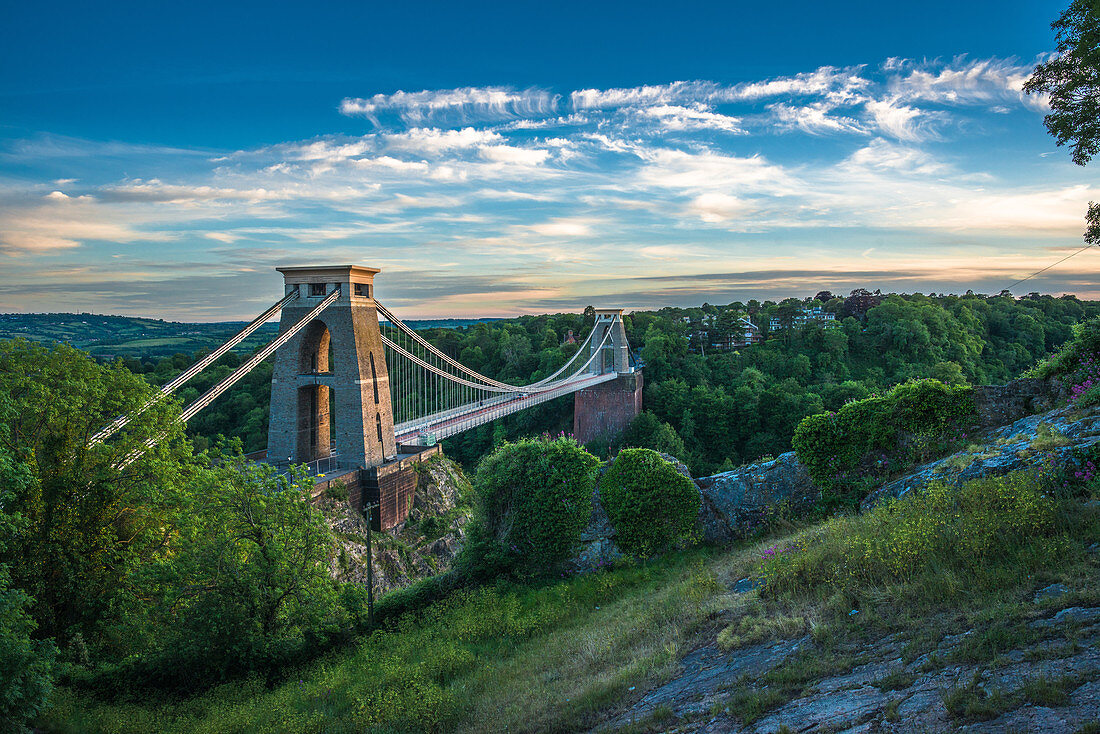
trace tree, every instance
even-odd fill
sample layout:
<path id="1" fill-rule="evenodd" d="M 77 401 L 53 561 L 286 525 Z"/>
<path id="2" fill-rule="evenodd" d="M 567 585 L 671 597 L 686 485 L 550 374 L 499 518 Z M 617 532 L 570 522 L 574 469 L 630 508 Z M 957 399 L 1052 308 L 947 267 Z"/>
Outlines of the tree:
<path id="1" fill-rule="evenodd" d="M 189 516 L 188 474 L 194 467 L 174 400 L 162 400 L 137 414 L 156 390 L 120 364 L 100 366 L 86 354 L 64 344 L 49 348 L 18 339 L 0 342 L 0 446 L 23 481 L 13 484 L 2 478 L 13 493 L 5 511 L 21 515 L 24 521 L 0 552 L 0 563 L 8 563 L 13 585 L 33 597 L 30 609 L 39 637 L 58 637 L 61 642 L 78 632 L 91 643 L 98 636 L 107 644 L 119 644 L 112 622 L 132 612 L 139 615 L 143 605 L 130 593 L 133 570 L 165 552 Z M 110 441 L 92 446 L 89 437 L 120 415 L 136 414 L 131 423 Z M 163 440 L 128 467 L 119 467 L 122 459 L 163 435 Z"/>
<path id="2" fill-rule="evenodd" d="M 0 563 L 0 731 L 25 731 L 27 722 L 42 710 L 52 689 L 54 660 L 56 651 L 53 641 L 36 641 L 32 639 L 36 624 L 26 612 L 31 600 L 23 591 L 11 588 L 7 566 Z M 0 476 L 5 484 L 0 486 L 0 551 L 3 547 L 4 539 L 12 537 L 21 529 L 22 518 L 7 514 L 4 509 L 12 501 L 12 493 L 5 488 L 13 483 L 29 483 L 32 479 L 21 471 L 6 453 L 0 450 Z"/>
<path id="3" fill-rule="evenodd" d="M 171 556 L 147 570 L 147 585 L 157 603 L 158 626 L 162 630 L 150 671 L 142 671 L 157 682 L 190 687 L 249 671 L 269 672 L 293 659 L 343 627 L 337 583 L 328 575 L 335 540 L 323 516 L 308 500 L 313 481 L 299 471 L 284 477 L 268 465 L 250 462 L 241 456 L 238 448 L 217 461 L 202 479 L 193 527 Z"/>
<path id="4" fill-rule="evenodd" d="M 1070 5 L 1051 26 L 1056 33 L 1057 55 L 1046 62 L 1039 64 L 1024 86 L 1025 93 L 1048 93 L 1051 112 L 1044 117 L 1044 124 L 1059 146 L 1072 143 L 1072 160 L 1083 167 L 1100 151 L 1100 5 L 1094 0 L 1073 0 Z M 1100 245 L 1100 204 L 1089 202 L 1085 242 Z"/>

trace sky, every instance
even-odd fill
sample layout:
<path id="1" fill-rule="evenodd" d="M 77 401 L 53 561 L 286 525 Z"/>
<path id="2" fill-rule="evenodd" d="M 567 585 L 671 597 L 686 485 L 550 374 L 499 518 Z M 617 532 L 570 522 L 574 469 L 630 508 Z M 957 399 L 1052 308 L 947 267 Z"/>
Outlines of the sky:
<path id="1" fill-rule="evenodd" d="M 1100 199 L 1096 172 L 1074 165 L 1043 128 L 1046 100 L 1021 93 L 1022 83 L 1055 44 L 1049 25 L 1066 3 L 1012 0 L 899 3 L 845 2 L 277 3 L 8 3 L 0 28 L 0 312 L 84 311 L 194 321 L 249 319 L 282 295 L 278 265 L 354 263 L 383 269 L 376 279 L 377 299 L 407 318 L 494 316 L 580 310 L 587 305 L 641 309 L 810 296 L 822 289 L 994 293 L 1081 247 L 1087 202 Z M 1100 247 L 1012 289 L 1100 298 Z"/>

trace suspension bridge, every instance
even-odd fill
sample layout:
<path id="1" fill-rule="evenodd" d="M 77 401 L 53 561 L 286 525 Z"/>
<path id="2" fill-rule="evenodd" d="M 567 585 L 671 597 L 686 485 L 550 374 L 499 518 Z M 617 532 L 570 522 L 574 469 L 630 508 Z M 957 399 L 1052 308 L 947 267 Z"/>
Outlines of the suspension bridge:
<path id="1" fill-rule="evenodd" d="M 353 502 L 380 504 L 379 527 L 390 527 L 405 519 L 416 485 L 413 465 L 438 449 L 438 441 L 555 398 L 574 394 L 574 433 L 581 442 L 620 432 L 641 410 L 642 374 L 630 351 L 620 309 L 597 309 L 593 328 L 555 372 L 525 384 L 510 384 L 483 375 L 432 344 L 374 298 L 375 267 L 345 266 L 277 267 L 284 277 L 284 296 L 228 341 L 164 386 L 149 404 L 170 395 L 281 311 L 279 334 L 224 379 L 184 408 L 180 418 L 187 422 L 263 361 L 275 354 L 267 450 L 252 456 L 281 468 L 304 464 L 325 484 L 340 479 L 350 488 Z M 122 416 L 93 436 L 92 443 L 101 443 L 126 426 L 132 416 Z M 123 466 L 141 458 L 139 450 L 122 460 Z"/>

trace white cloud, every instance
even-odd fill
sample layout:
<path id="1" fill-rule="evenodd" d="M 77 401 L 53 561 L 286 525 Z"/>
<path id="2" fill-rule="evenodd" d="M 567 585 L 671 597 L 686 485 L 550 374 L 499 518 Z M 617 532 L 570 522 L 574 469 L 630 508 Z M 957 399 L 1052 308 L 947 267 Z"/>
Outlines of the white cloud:
<path id="1" fill-rule="evenodd" d="M 389 95 L 377 94 L 369 98 L 345 98 L 340 105 L 340 113 L 351 116 L 364 116 L 378 124 L 380 112 L 395 111 L 407 124 L 419 124 L 436 119 L 482 120 L 551 115 L 556 108 L 558 98 L 545 90 L 531 89 L 518 91 L 508 87 L 464 87 L 447 90 L 425 90 L 417 92 L 399 91 Z"/>
<path id="2" fill-rule="evenodd" d="M 498 163 L 513 164 L 525 166 L 536 166 L 544 162 L 550 155 L 549 151 L 542 149 L 533 149 L 523 148 L 507 145 L 496 145 L 479 148 L 479 155 L 486 160 Z"/>
<path id="3" fill-rule="evenodd" d="M 568 218 L 561 218 L 550 221 L 526 226 L 520 229 L 539 235 L 550 237 L 559 237 L 566 238 L 587 236 L 591 234 L 591 223 L 587 220 Z"/>
<path id="4" fill-rule="evenodd" d="M 424 155 L 438 155 L 452 151 L 476 148 L 485 145 L 504 142 L 504 138 L 495 131 L 467 127 L 456 130 L 448 130 L 436 128 L 413 128 L 403 133 L 390 134 L 383 136 L 387 147 L 392 150 L 409 151 Z"/>
<path id="5" fill-rule="evenodd" d="M 774 103 L 768 107 L 779 126 L 788 129 L 796 129 L 815 135 L 829 133 L 867 133 L 864 127 L 859 121 L 847 116 L 830 114 L 835 107 L 824 101 L 796 107 L 783 103 Z"/>
<path id="6" fill-rule="evenodd" d="M 711 151 L 695 153 L 677 150 L 659 149 L 648 151 L 645 155 L 646 163 L 638 173 L 638 179 L 643 185 L 666 189 L 674 189 L 703 192 L 717 190 L 724 193 L 749 193 L 783 195 L 793 192 L 796 187 L 794 180 L 782 167 L 771 164 L 759 155 L 744 157 L 725 155 Z"/>
<path id="7" fill-rule="evenodd" d="M 713 192 L 700 195 L 694 199 L 688 207 L 688 211 L 707 223 L 719 223 L 746 216 L 753 209 L 742 200 L 727 194 Z"/>
<path id="8" fill-rule="evenodd" d="M 905 105 L 898 104 L 896 100 L 883 99 L 879 100 L 868 100 L 865 104 L 865 108 L 870 114 L 876 127 L 882 132 L 900 140 L 916 141 L 926 137 L 930 134 L 922 123 L 922 118 L 930 118 L 936 115 Z"/>
<path id="9" fill-rule="evenodd" d="M 895 60 L 891 67 L 901 72 L 889 79 L 888 88 L 891 93 L 904 100 L 917 100 L 956 105 L 992 104 L 1008 100 L 1026 103 L 1039 109 L 1046 103 L 1039 97 L 1029 98 L 1022 92 L 1023 84 L 1034 69 L 1034 65 L 1021 65 L 1007 59 L 968 60 L 959 56 L 946 66 Z"/>
<path id="10" fill-rule="evenodd" d="M 685 106 L 679 105 L 659 105 L 640 109 L 641 115 L 659 120 L 662 127 L 669 131 L 716 130 L 731 133 L 741 134 L 745 132 L 741 127 L 739 118 L 713 112 L 700 105 Z"/>
<path id="11" fill-rule="evenodd" d="M 888 171 L 922 175 L 937 175 L 948 171 L 948 166 L 936 160 L 929 154 L 915 147 L 898 145 L 881 138 L 875 138 L 840 164 L 840 167 L 849 173 L 861 174 L 870 170 L 876 173 Z"/>

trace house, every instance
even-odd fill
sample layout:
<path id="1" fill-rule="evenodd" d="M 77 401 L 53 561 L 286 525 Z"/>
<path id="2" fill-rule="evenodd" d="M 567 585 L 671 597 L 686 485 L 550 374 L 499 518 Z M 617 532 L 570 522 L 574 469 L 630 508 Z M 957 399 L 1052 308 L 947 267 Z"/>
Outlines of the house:
<path id="1" fill-rule="evenodd" d="M 740 316 L 729 330 L 719 328 L 717 319 L 712 316 L 704 316 L 701 323 L 697 322 L 693 324 L 694 328 L 686 336 L 694 351 L 701 348 L 704 353 L 709 350 L 714 351 L 729 351 L 761 342 L 763 338 L 758 327 L 748 317 Z"/>
<path id="2" fill-rule="evenodd" d="M 799 328 L 811 323 L 819 323 L 824 329 L 840 327 L 840 324 L 836 319 L 836 314 L 831 312 L 826 312 L 819 304 L 809 308 L 803 308 L 793 321 L 792 326 Z M 777 331 L 783 328 L 778 317 L 772 317 L 770 321 L 770 331 Z"/>

